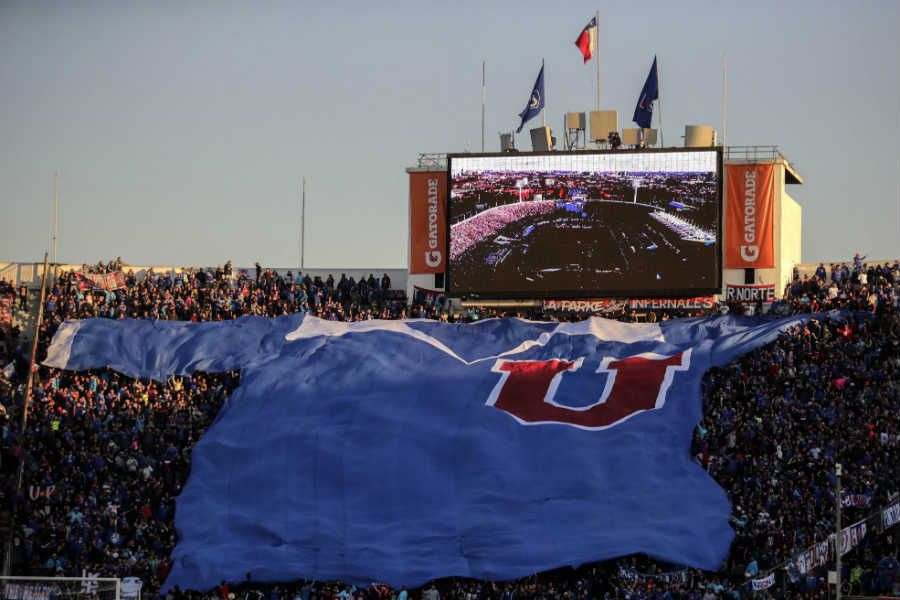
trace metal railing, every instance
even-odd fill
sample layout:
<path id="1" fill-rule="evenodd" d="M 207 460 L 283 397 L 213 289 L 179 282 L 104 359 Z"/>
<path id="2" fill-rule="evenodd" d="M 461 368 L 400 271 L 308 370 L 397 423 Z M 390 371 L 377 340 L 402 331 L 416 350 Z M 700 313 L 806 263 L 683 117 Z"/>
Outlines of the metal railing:
<path id="1" fill-rule="evenodd" d="M 793 169 L 797 170 L 797 165 L 786 158 L 779 146 L 769 145 L 745 145 L 741 146 L 725 146 L 723 155 L 726 160 L 754 162 L 760 161 L 783 160 Z M 417 161 L 417 168 L 447 168 L 447 153 L 419 153 Z"/>
<path id="2" fill-rule="evenodd" d="M 421 168 L 433 168 L 446 169 L 447 165 L 447 157 L 446 153 L 420 153 L 417 162 L 417 166 Z"/>
<path id="3" fill-rule="evenodd" d="M 795 170 L 797 169 L 797 165 L 786 158 L 778 146 L 726 146 L 724 152 L 726 161 L 745 161 L 749 162 L 779 160 L 783 160 Z"/>
<path id="4" fill-rule="evenodd" d="M 7 281 L 17 287 L 23 283 L 30 289 L 36 289 L 40 287 L 41 278 L 43 273 L 43 263 L 15 262 L 0 262 L 0 280 Z"/>

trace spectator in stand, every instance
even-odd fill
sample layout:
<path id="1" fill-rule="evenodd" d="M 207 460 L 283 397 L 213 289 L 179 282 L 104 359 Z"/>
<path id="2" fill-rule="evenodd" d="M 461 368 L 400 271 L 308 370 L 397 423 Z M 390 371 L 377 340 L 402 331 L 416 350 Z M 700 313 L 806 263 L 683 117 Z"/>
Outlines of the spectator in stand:
<path id="1" fill-rule="evenodd" d="M 539 200 L 502 205 L 479 213 L 475 216 L 452 226 L 453 232 L 451 239 L 450 257 L 456 259 L 480 241 L 498 233 L 502 228 L 511 223 L 532 215 L 545 214 L 553 211 L 556 205 L 554 201 L 546 200 Z"/>
<path id="2" fill-rule="evenodd" d="M 858 252 L 854 259 L 854 268 L 852 272 L 846 264 L 833 264 L 831 270 L 830 284 L 824 277 L 824 265 L 820 265 L 813 276 L 795 277 L 788 285 L 785 293 L 783 313 L 798 312 L 815 312 L 836 309 L 848 309 L 874 312 L 896 312 L 900 301 L 900 262 L 870 265 L 863 262 Z"/>

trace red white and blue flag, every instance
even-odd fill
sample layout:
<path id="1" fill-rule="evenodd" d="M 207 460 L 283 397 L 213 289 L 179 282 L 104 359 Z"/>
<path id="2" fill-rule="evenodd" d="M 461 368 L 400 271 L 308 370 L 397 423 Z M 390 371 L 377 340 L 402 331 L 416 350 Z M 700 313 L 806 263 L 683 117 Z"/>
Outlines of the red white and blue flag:
<path id="1" fill-rule="evenodd" d="M 578 48 L 582 55 L 585 63 L 591 60 L 595 49 L 597 33 L 597 20 L 594 16 L 580 33 L 575 42 L 576 47 Z"/>

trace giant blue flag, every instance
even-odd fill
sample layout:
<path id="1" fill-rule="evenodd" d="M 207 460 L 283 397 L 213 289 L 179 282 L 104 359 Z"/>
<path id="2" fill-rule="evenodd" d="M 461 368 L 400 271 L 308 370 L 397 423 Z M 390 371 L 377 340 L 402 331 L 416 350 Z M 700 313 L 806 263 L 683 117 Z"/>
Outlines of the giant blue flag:
<path id="1" fill-rule="evenodd" d="M 544 66 L 543 62 L 527 104 L 525 108 L 519 114 L 521 121 L 516 133 L 520 133 L 526 122 L 537 116 L 544 107 L 545 103 L 544 88 Z"/>
<path id="2" fill-rule="evenodd" d="M 246 317 L 231 322 L 201 323 L 97 319 L 64 322 L 53 340 L 46 364 L 67 369 L 110 367 L 128 375 L 163 379 L 174 374 L 241 369 L 241 383 L 194 451 L 191 475 L 177 501 L 176 526 L 180 534 L 167 586 L 206 590 L 223 580 L 286 581 L 301 578 L 413 586 L 444 575 L 508 580 L 561 566 L 642 553 L 674 563 L 715 570 L 726 557 L 733 534 L 728 524 L 730 509 L 726 494 L 689 455 L 692 430 L 701 417 L 700 383 L 703 372 L 775 338 L 778 332 L 809 317 L 774 320 L 722 317 L 634 325 L 594 318 L 577 323 L 546 323 L 504 318 L 463 325 L 420 320 L 342 323 L 295 315 L 273 319 Z"/>
<path id="3" fill-rule="evenodd" d="M 653 102 L 658 100 L 659 91 L 658 82 L 657 60 L 654 56 L 654 60 L 638 99 L 633 116 L 633 121 L 643 128 L 650 128 L 651 126 L 653 107 Z"/>

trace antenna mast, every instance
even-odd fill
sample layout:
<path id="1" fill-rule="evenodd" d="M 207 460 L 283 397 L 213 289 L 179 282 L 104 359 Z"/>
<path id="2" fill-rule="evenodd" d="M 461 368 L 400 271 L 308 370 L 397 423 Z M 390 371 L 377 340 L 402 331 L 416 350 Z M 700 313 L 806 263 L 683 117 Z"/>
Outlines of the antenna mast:
<path id="1" fill-rule="evenodd" d="M 304 269 L 305 231 L 305 214 L 306 192 L 306 179 L 304 175 L 302 179 L 301 194 L 301 220 L 300 243 L 300 267 L 302 271 Z"/>
<path id="2" fill-rule="evenodd" d="M 57 252 L 57 242 L 59 230 L 58 215 L 59 212 L 58 207 L 58 175 L 55 171 L 54 176 L 54 210 L 51 251 L 52 257 L 52 263 L 55 265 L 58 259 Z"/>

